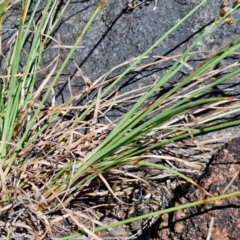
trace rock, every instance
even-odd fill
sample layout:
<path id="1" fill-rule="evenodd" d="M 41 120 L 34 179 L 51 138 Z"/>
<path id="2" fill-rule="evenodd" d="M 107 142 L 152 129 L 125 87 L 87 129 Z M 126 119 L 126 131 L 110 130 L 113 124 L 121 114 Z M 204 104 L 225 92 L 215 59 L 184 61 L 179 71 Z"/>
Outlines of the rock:
<path id="1" fill-rule="evenodd" d="M 159 236 L 168 236 L 163 239 L 169 239 L 200 240 L 207 239 L 209 233 L 212 239 L 224 240 L 233 239 L 235 240 L 240 239 L 239 230 L 240 224 L 239 220 L 240 218 L 239 205 L 240 196 L 218 201 L 216 202 L 196 207 L 178 211 L 172 216 L 166 218 L 160 225 Z M 219 195 L 222 193 L 230 193 L 235 191 L 239 191 L 240 187 L 239 177 L 240 161 L 239 153 L 240 149 L 240 138 L 237 138 L 230 141 L 224 146 L 217 151 L 202 177 L 200 181 L 202 187 L 214 196 Z M 200 200 L 206 197 L 204 193 L 200 190 L 192 189 L 178 201 L 175 205 L 183 204 Z M 210 223 L 213 218 L 213 227 L 211 232 L 210 229 Z"/>

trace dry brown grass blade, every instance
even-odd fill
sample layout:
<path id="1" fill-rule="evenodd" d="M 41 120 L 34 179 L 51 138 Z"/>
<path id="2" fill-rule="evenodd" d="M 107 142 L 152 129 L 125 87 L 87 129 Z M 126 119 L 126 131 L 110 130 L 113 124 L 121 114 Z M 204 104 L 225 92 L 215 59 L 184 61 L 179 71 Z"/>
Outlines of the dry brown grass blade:
<path id="1" fill-rule="evenodd" d="M 77 220 L 74 216 L 74 212 L 71 211 L 71 215 L 69 215 L 71 218 L 80 229 L 81 229 L 90 236 L 97 240 L 102 240 L 102 238 L 101 238 L 95 234 L 82 224 L 78 221 Z M 69 214 L 70 210 L 66 209 L 64 210 Z"/>
<path id="2" fill-rule="evenodd" d="M 224 189 L 221 193 L 222 194 L 224 194 L 227 190 L 232 184 L 234 181 L 238 176 L 240 172 L 240 169 L 238 169 L 234 175 L 229 183 Z"/>
<path id="3" fill-rule="evenodd" d="M 180 163 L 184 165 L 198 170 L 202 170 L 203 166 L 199 164 L 187 161 L 184 160 L 176 157 L 169 156 L 165 156 L 161 155 L 162 156 L 152 155 L 143 155 L 145 156 L 140 156 L 140 158 L 157 158 L 161 159 L 168 160 Z"/>
<path id="4" fill-rule="evenodd" d="M 206 194 L 207 196 L 212 197 L 214 196 L 207 191 L 201 187 L 201 186 L 191 179 L 189 179 L 189 182 L 198 188 Z"/>
<path id="5" fill-rule="evenodd" d="M 32 99 L 31 97 L 31 102 L 34 102 L 35 104 L 36 99 L 38 99 L 46 85 L 51 79 L 53 75 L 56 71 L 58 64 L 58 62 L 60 55 L 57 55 L 52 61 L 49 65 L 48 68 L 52 65 L 54 64 L 53 68 L 51 70 L 44 80 L 43 80 L 41 84 L 38 88 L 36 92 L 34 93 Z"/>
<path id="6" fill-rule="evenodd" d="M 121 203 L 125 205 L 130 205 L 126 203 L 125 203 L 120 199 L 119 199 L 113 191 L 111 187 L 110 187 L 108 183 L 101 173 L 93 166 L 91 164 L 91 167 L 88 163 L 89 167 L 89 169 L 90 167 L 103 182 L 109 191 L 116 200 Z"/>
<path id="7" fill-rule="evenodd" d="M 95 106 L 93 120 L 92 118 L 92 123 L 94 126 L 97 122 L 99 110 L 101 99 L 101 93 L 102 91 L 101 86 L 98 90 L 98 93 Z"/>
<path id="8" fill-rule="evenodd" d="M 69 216 L 81 230 L 85 232 L 90 236 L 94 238 L 94 239 L 101 240 L 98 236 L 85 227 L 83 224 L 79 223 L 73 215 L 73 213 L 69 213 L 71 212 L 67 209 L 66 208 L 62 202 L 54 191 L 53 189 L 52 189 L 45 183 L 39 178 L 35 175 L 31 173 L 28 171 L 26 171 L 17 167 L 12 166 L 12 168 L 18 170 L 22 172 L 24 172 L 33 178 L 35 178 L 43 184 L 53 195 L 56 200 L 58 200 L 59 203 L 64 211 L 69 214 Z M 44 204 L 40 204 L 37 206 L 35 206 L 35 211 L 40 212 L 42 212 L 49 203 L 46 203 L 48 204 L 44 206 Z"/>
<path id="9" fill-rule="evenodd" d="M 52 61 L 50 64 L 42 68 L 31 73 L 20 73 L 12 75 L 0 75 L 1 78 L 4 79 L 8 79 L 13 76 L 17 78 L 21 77 L 25 77 L 34 75 L 45 71 L 54 63 Z"/>

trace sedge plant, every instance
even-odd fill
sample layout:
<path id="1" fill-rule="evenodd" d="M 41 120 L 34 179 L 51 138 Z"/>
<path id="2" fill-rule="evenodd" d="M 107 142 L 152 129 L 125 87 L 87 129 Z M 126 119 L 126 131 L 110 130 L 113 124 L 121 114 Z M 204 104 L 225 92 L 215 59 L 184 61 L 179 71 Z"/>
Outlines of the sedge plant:
<path id="1" fill-rule="evenodd" d="M 107 194 L 111 194 L 110 203 L 124 204 L 124 196 L 117 194 L 120 184 L 116 178 L 114 186 L 108 183 L 108 175 L 115 170 L 120 170 L 126 166 L 131 166 L 137 169 L 157 169 L 195 185 L 200 188 L 196 182 L 176 168 L 152 161 L 157 157 L 164 159 L 174 159 L 169 156 L 155 156 L 155 151 L 163 149 L 175 143 L 211 132 L 234 126 L 239 125 L 240 119 L 231 117 L 239 114 L 239 99 L 235 97 L 206 97 L 206 93 L 210 93 L 211 89 L 228 80 L 239 75 L 240 71 L 239 64 L 235 63 L 228 66 L 228 74 L 222 68 L 216 73 L 211 70 L 214 66 L 235 53 L 240 48 L 240 37 L 236 38 L 209 56 L 185 77 L 179 81 L 167 92 L 150 101 L 150 99 L 186 65 L 197 44 L 214 29 L 228 21 L 230 16 L 239 6 L 239 2 L 235 1 L 227 12 L 218 14 L 214 23 L 207 27 L 177 59 L 167 71 L 152 85 L 146 86 L 143 92 L 128 97 L 123 94 L 116 95 L 114 89 L 128 73 L 142 67 L 141 62 L 149 53 L 205 4 L 207 0 L 202 1 L 140 56 L 123 64 L 127 68 L 122 73 L 109 81 L 107 75 L 95 81 L 61 105 L 56 105 L 52 96 L 51 106 L 46 106 L 63 71 L 106 1 L 101 0 L 96 9 L 71 48 L 63 62 L 59 62 L 59 52 L 48 67 L 48 74 L 37 89 L 34 88 L 41 69 L 41 59 L 50 41 L 56 41 L 52 36 L 53 32 L 67 8 L 68 2 L 64 8 L 60 8 L 58 1 L 48 0 L 43 8 L 40 2 L 22 1 L 19 25 L 6 57 L 5 70 L 1 77 L 1 88 L 0 105 L 1 109 L 0 128 L 1 139 L 0 148 L 1 203 L 3 209 L 13 209 L 9 216 L 17 219 L 17 209 L 26 205 L 41 223 L 34 232 L 27 222 L 22 224 L 20 231 L 17 223 L 5 231 L 7 237 L 11 229 L 14 238 L 20 232 L 42 237 L 52 235 L 51 226 L 59 220 L 50 221 L 47 217 L 54 212 L 61 212 L 63 218 L 68 218 L 78 226 L 80 232 L 61 239 L 70 239 L 85 233 L 97 239 L 97 232 L 143 219 L 229 197 L 240 195 L 237 192 L 216 197 L 209 196 L 209 199 L 177 207 L 154 212 L 98 227 L 93 231 L 75 218 L 68 206 L 79 194 L 84 195 L 84 191 L 96 180 L 102 182 Z M 98 125 L 100 113 L 110 109 L 114 105 L 107 99 L 111 99 L 117 105 L 130 100 L 136 102 L 118 121 Z M 98 92 L 96 99 L 83 106 L 74 105 L 75 101 L 93 91 Z M 2 29 L 5 15 L 11 10 L 10 1 L 4 0 L 0 8 L 0 29 Z M 186 168 L 202 169 L 202 165 L 197 161 L 191 162 L 185 159 L 175 158 Z M 73 115 L 71 120 L 66 120 L 65 115 L 77 109 L 81 113 Z M 141 176 L 135 179 L 147 182 Z M 214 81 L 208 82 L 208 78 L 214 78 Z M 24 57 L 25 48 L 29 53 Z M 40 17 L 37 15 L 41 7 Z M 191 117 L 195 121 L 188 121 Z M 25 45 L 30 40 L 31 44 Z"/>

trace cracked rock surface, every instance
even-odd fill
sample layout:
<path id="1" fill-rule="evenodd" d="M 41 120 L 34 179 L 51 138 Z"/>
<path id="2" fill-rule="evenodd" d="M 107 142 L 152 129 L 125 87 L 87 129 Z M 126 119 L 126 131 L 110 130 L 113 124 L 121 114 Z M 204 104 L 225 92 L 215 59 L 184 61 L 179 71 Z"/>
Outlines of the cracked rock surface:
<path id="1" fill-rule="evenodd" d="M 163 239 L 174 239 L 178 240 L 182 239 L 187 240 L 200 240 L 207 239 L 209 233 L 211 239 L 226 240 L 235 240 L 240 239 L 240 207 L 240 197 L 233 197 L 225 200 L 221 200 L 201 206 L 179 211 L 173 215 L 165 216 L 164 220 L 160 225 L 159 235 Z M 240 138 L 237 138 L 230 141 L 224 146 L 218 150 L 209 164 L 200 182 L 202 187 L 214 196 L 225 193 L 225 194 L 230 193 L 235 191 L 239 191 L 240 187 L 239 175 L 240 165 L 240 158 L 239 154 L 240 150 Z M 197 201 L 206 197 L 201 190 L 192 189 L 185 196 L 181 197 L 175 205 L 188 203 L 190 202 Z M 210 230 L 211 220 L 212 222 L 212 230 Z M 156 240 L 160 238 L 152 238 Z"/>

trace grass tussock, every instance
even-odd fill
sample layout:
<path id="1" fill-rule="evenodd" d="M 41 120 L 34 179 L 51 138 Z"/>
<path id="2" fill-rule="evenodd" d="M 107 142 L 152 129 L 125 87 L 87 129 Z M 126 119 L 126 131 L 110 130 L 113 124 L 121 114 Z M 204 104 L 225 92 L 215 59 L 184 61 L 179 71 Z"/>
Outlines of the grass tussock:
<path id="1" fill-rule="evenodd" d="M 203 189 L 208 199 L 173 208 L 167 208 L 176 188 L 187 183 L 202 188 L 192 179 L 201 174 L 213 151 L 209 146 L 211 139 L 204 141 L 195 136 L 239 125 L 239 98 L 235 96 L 217 96 L 212 93 L 212 89 L 225 81 L 239 77 L 240 70 L 238 61 L 229 64 L 222 68 L 213 70 L 218 63 L 230 56 L 236 55 L 240 45 L 240 36 L 215 52 L 205 52 L 205 60 L 196 66 L 191 66 L 189 59 L 203 53 L 194 51 L 194 47 L 212 30 L 222 24 L 230 24 L 230 14 L 239 7 L 239 2 L 235 1 L 224 14 L 222 5 L 214 23 L 205 30 L 182 54 L 175 56 L 150 58 L 149 53 L 180 25 L 194 14 L 207 1 L 203 1 L 140 56 L 135 59 L 131 59 L 108 71 L 98 79 L 92 81 L 77 68 L 84 84 L 79 92 L 74 95 L 70 85 L 70 98 L 62 104 L 58 104 L 55 95 L 55 88 L 73 54 L 105 3 L 101 0 L 73 46 L 62 46 L 59 40 L 53 38 L 53 32 L 58 25 L 68 5 L 60 6 L 58 1 L 51 1 L 41 7 L 41 2 L 21 1 L 11 5 L 9 1 L 3 1 L 0 7 L 0 29 L 2 34 L 9 15 L 16 5 L 20 8 L 18 27 L 7 42 L 2 40 L 3 52 L 1 57 L 0 136 L 0 179 L 1 199 L 0 236 L 9 239 L 46 239 L 50 237 L 60 237 L 70 239 L 84 234 L 96 239 L 112 236 L 137 237 L 156 222 L 161 214 L 237 195 L 239 192 L 214 197 Z M 152 66 L 160 66 L 165 64 L 170 66 L 166 72 L 153 83 L 124 93 L 119 86 L 127 75 L 135 73 Z M 57 52 L 49 64 L 42 67 L 42 59 L 52 42 Z M 184 78 L 178 79 L 176 74 L 183 69 L 187 69 L 188 73 Z M 111 115 L 115 108 L 125 113 L 112 119 Z M 64 61 L 60 60 L 62 47 L 68 53 Z M 36 88 L 39 78 L 43 72 L 47 73 Z M 165 91 L 164 85 L 170 82 L 172 87 Z M 98 232 L 109 229 L 100 236 Z M 118 69 L 125 69 L 119 74 Z M 118 226 L 129 224 L 124 228 Z"/>

